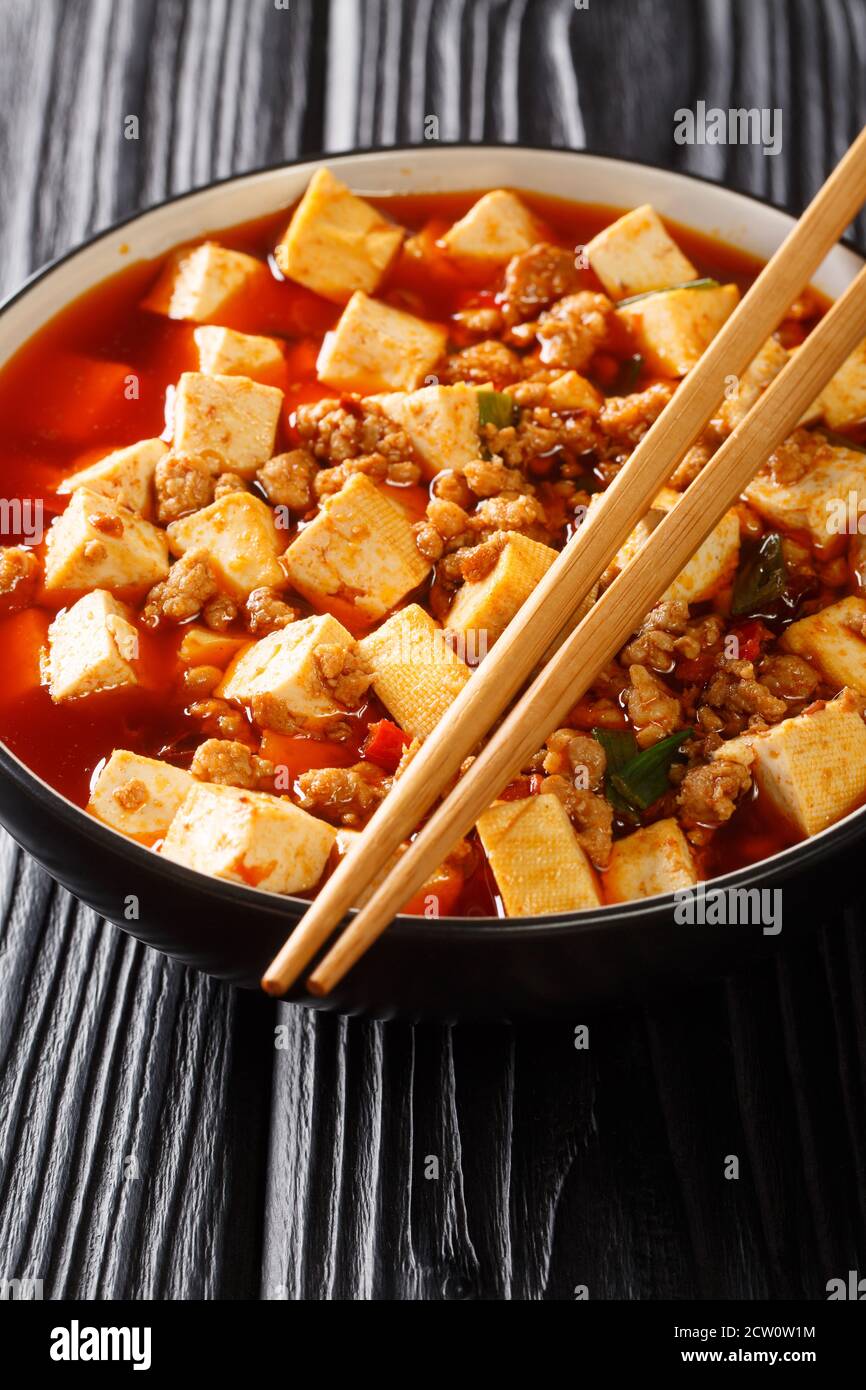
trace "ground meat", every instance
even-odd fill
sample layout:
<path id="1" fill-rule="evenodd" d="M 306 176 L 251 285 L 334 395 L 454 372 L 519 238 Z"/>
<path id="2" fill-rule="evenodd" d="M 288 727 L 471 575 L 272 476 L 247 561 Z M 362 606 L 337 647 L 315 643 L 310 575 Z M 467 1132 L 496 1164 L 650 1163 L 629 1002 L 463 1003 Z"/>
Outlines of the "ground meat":
<path id="1" fill-rule="evenodd" d="M 214 488 L 214 500 L 233 493 L 244 492 L 248 491 L 246 482 L 238 475 L 231 472 L 224 472 L 217 478 Z"/>
<path id="2" fill-rule="evenodd" d="M 433 496 L 442 500 L 454 503 L 466 510 L 472 505 L 473 499 L 472 492 L 462 470 L 452 469 L 445 469 L 437 473 L 432 481 L 431 490 Z"/>
<path id="3" fill-rule="evenodd" d="M 375 479 L 404 485 L 417 483 L 421 476 L 420 466 L 409 460 L 388 461 L 384 454 L 374 453 L 353 459 L 332 467 L 322 469 L 314 478 L 313 487 L 317 498 L 333 495 L 341 490 L 348 479 L 356 472 Z"/>
<path id="4" fill-rule="evenodd" d="M 513 531 L 545 544 L 550 538 L 547 528 L 547 516 L 543 505 L 536 497 L 524 496 L 513 498 L 503 496 L 482 499 L 471 519 L 472 528 L 486 539 L 493 533 L 499 531 Z"/>
<path id="5" fill-rule="evenodd" d="M 541 762 L 542 770 L 548 774 L 571 774 L 573 783 L 579 785 L 578 777 L 587 784 L 584 789 L 596 791 L 601 788 L 606 770 L 606 755 L 600 744 L 592 737 L 569 728 L 561 728 L 546 739 L 546 752 Z"/>
<path id="6" fill-rule="evenodd" d="M 476 546 L 466 548 L 458 552 L 454 557 L 458 562 L 460 578 L 465 581 L 478 581 L 485 578 L 494 568 L 508 539 L 507 532 L 497 532 L 488 540 Z"/>
<path id="7" fill-rule="evenodd" d="M 164 525 L 205 507 L 214 499 L 214 479 L 208 462 L 195 455 L 168 453 L 162 457 L 156 465 L 154 479 L 157 504 L 157 520 Z"/>
<path id="8" fill-rule="evenodd" d="M 522 358 L 501 342 L 492 339 L 483 341 L 461 350 L 447 357 L 440 375 L 442 381 L 451 384 L 466 382 L 481 385 L 491 384 L 500 385 L 520 380 L 524 373 Z"/>
<path id="9" fill-rule="evenodd" d="M 368 763 L 359 763 L 352 767 L 315 769 L 301 774 L 297 780 L 299 803 L 304 809 L 320 815 L 334 823 L 349 826 L 363 825 L 386 795 L 389 781 L 379 769 Z"/>
<path id="10" fill-rule="evenodd" d="M 95 564 L 102 561 L 106 558 L 108 552 L 104 544 L 100 541 L 93 539 L 86 541 L 83 553 L 86 560 L 91 563 Z"/>
<path id="11" fill-rule="evenodd" d="M 210 738 L 196 749 L 190 768 L 192 775 L 202 781 L 252 790 L 272 790 L 275 769 L 273 764 L 254 753 L 247 744 L 236 740 Z"/>
<path id="12" fill-rule="evenodd" d="M 117 539 L 123 536 L 124 530 L 123 521 L 120 516 L 103 513 L 94 513 L 87 518 L 89 524 L 95 529 L 104 535 Z"/>
<path id="13" fill-rule="evenodd" d="M 491 426 L 484 426 L 482 434 L 491 454 L 501 456 L 507 465 L 525 472 L 539 459 L 564 451 L 569 456 L 576 457 L 593 451 L 599 443 L 600 437 L 591 416 L 585 413 L 561 415 L 546 407 L 534 407 L 522 410 L 518 423 L 498 430 Z"/>
<path id="14" fill-rule="evenodd" d="M 256 476 L 271 504 L 285 506 L 294 511 L 304 512 L 313 505 L 313 483 L 317 470 L 316 460 L 307 448 L 299 448 L 273 457 L 258 470 Z"/>
<path id="15" fill-rule="evenodd" d="M 861 637 L 866 637 L 866 614 L 860 613 L 852 613 L 846 618 L 844 626 L 857 635 Z"/>
<path id="16" fill-rule="evenodd" d="M 28 604 L 32 599 L 37 587 L 40 569 L 37 558 L 28 548 L 15 546 L 0 549 L 0 594 L 5 595 L 14 593 L 16 598 Z"/>
<path id="17" fill-rule="evenodd" d="M 299 611 L 283 601 L 276 590 L 262 586 L 251 591 L 245 603 L 245 620 L 248 631 L 256 638 L 284 628 L 299 618 Z"/>
<path id="18" fill-rule="evenodd" d="M 832 460 L 831 446 L 820 434 L 801 428 L 794 431 L 770 457 L 760 470 L 758 476 L 769 475 L 779 485 L 788 486 L 800 481 L 817 463 Z"/>
<path id="19" fill-rule="evenodd" d="M 685 490 L 698 475 L 709 461 L 718 446 L 718 440 L 706 434 L 693 445 L 688 450 L 672 475 L 669 484 L 675 489 L 680 491 Z"/>
<path id="20" fill-rule="evenodd" d="M 541 346 L 541 360 L 546 365 L 582 371 L 607 338 L 613 319 L 614 308 L 607 296 L 589 291 L 581 291 L 562 299 L 540 317 L 535 331 Z"/>
<path id="21" fill-rule="evenodd" d="M 717 827 L 729 819 L 736 808 L 736 802 L 751 786 L 750 771 L 741 763 L 719 759 L 704 765 L 690 769 L 683 779 L 677 797 L 677 803 L 684 825 L 694 828 L 701 826 Z"/>
<path id="22" fill-rule="evenodd" d="M 216 578 L 206 553 L 197 549 L 188 552 L 171 566 L 167 579 L 153 587 L 147 597 L 141 616 L 146 626 L 156 627 L 165 622 L 183 622 L 195 616 L 217 593 Z"/>
<path id="23" fill-rule="evenodd" d="M 703 694 L 704 704 L 697 714 L 702 727 L 709 732 L 719 732 L 728 735 L 740 733 L 747 727 L 763 727 L 767 724 L 776 723 L 788 713 L 786 701 L 773 694 L 768 687 L 757 680 L 753 664 L 746 660 L 722 660 L 719 663 Z M 707 705 L 716 718 L 708 717 L 704 710 Z"/>
<path id="24" fill-rule="evenodd" d="M 467 332 L 485 337 L 502 332 L 505 322 L 503 312 L 496 305 L 483 305 L 465 308 L 456 312 L 453 316 L 454 321 L 462 326 Z"/>
<path id="25" fill-rule="evenodd" d="M 604 401 L 598 419 L 599 426 L 603 433 L 618 444 L 633 448 L 661 413 L 674 394 L 674 384 L 665 382 L 656 382 L 643 391 L 620 397 L 609 397 Z"/>
<path id="26" fill-rule="evenodd" d="M 574 251 L 546 243 L 538 243 L 526 251 L 513 257 L 506 268 L 503 297 L 505 302 L 504 321 L 509 325 L 538 317 L 539 312 L 554 302 L 577 291 L 581 283 Z"/>
<path id="27" fill-rule="evenodd" d="M 780 654 L 765 656 L 759 665 L 758 672 L 761 684 L 775 696 L 791 701 L 805 700 L 811 698 L 819 684 L 819 675 L 803 657 L 791 654 Z"/>
<path id="28" fill-rule="evenodd" d="M 130 812 L 135 811 L 146 805 L 149 799 L 149 792 L 146 784 L 140 779 L 132 779 L 114 788 L 112 794 L 113 798 L 123 810 Z"/>
<path id="29" fill-rule="evenodd" d="M 375 404 L 357 397 L 345 396 L 339 400 L 328 399 L 313 403 L 299 405 L 296 412 L 296 426 L 299 436 L 316 458 L 336 464 L 374 454 L 384 455 L 387 466 L 413 459 L 414 455 L 408 435 L 394 424 Z"/>
<path id="30" fill-rule="evenodd" d="M 204 664 L 188 667 L 183 671 L 181 679 L 184 690 L 188 693 L 200 697 L 211 694 L 221 682 L 223 678 L 223 671 L 217 666 Z"/>
<path id="31" fill-rule="evenodd" d="M 620 654 L 620 661 L 626 666 L 638 665 L 647 666 L 658 672 L 667 672 L 673 668 L 678 639 L 686 632 L 689 616 L 688 604 L 681 600 L 668 600 L 660 603 L 650 612 L 636 635 Z"/>
<path id="32" fill-rule="evenodd" d="M 643 666 L 636 664 L 629 667 L 630 687 L 626 693 L 627 714 L 637 731 L 637 741 L 641 747 L 646 747 L 673 733 L 682 723 L 682 711 L 680 702 L 660 679 Z"/>
<path id="33" fill-rule="evenodd" d="M 465 464 L 463 471 L 467 484 L 476 497 L 483 498 L 494 497 L 504 493 L 517 494 L 531 494 L 535 492 L 534 486 L 528 482 L 519 470 L 508 467 L 498 459 L 477 459 Z"/>
<path id="34" fill-rule="evenodd" d="M 343 646 L 333 643 L 322 643 L 316 647 L 313 656 L 315 666 L 321 683 L 335 701 L 347 709 L 356 709 L 370 686 L 372 677 L 363 659 L 356 648 Z"/>
<path id="35" fill-rule="evenodd" d="M 217 594 L 202 607 L 202 618 L 209 629 L 216 631 L 225 631 L 236 621 L 238 614 L 237 606 L 226 595 Z"/>
<path id="36" fill-rule="evenodd" d="M 187 709 L 188 715 L 201 723 L 203 733 L 215 739 L 234 740 L 252 743 L 254 736 L 243 713 L 222 699 L 211 697 L 193 702 Z"/>
<path id="37" fill-rule="evenodd" d="M 422 557 L 434 563 L 441 559 L 445 551 L 445 540 L 430 522 L 419 522 L 414 524 L 413 530 L 416 547 Z"/>
<path id="38" fill-rule="evenodd" d="M 541 792 L 555 795 L 560 799 L 575 827 L 577 839 L 593 863 L 600 868 L 606 868 L 611 854 L 613 834 L 613 809 L 604 797 L 591 791 L 576 788 L 571 780 L 559 775 L 544 778 Z"/>

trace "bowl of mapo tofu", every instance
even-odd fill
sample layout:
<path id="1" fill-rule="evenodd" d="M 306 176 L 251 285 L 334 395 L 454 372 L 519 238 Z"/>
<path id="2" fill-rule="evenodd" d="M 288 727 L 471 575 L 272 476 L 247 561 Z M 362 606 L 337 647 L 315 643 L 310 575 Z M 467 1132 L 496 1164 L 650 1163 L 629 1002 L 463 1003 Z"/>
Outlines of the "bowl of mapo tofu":
<path id="1" fill-rule="evenodd" d="M 208 971 L 249 985 L 376 810 L 721 327 L 791 222 L 785 212 L 690 178 L 586 154 L 467 146 L 336 157 L 229 180 L 132 218 L 34 278 L 0 316 L 3 523 L 0 581 L 2 819 L 13 835 L 62 882 L 129 933 Z M 716 528 L 611 664 L 439 868 L 329 1005 L 388 1013 L 548 1013 L 691 977 L 767 940 L 758 925 L 675 922 L 672 895 L 695 888 L 795 886 L 787 922 L 809 915 L 810 886 L 830 863 L 844 886 L 866 803 L 866 522 L 866 344 L 855 352 Z M 619 574 L 799 346 L 861 261 L 840 245 L 750 365 L 600 580 L 595 596 Z"/>

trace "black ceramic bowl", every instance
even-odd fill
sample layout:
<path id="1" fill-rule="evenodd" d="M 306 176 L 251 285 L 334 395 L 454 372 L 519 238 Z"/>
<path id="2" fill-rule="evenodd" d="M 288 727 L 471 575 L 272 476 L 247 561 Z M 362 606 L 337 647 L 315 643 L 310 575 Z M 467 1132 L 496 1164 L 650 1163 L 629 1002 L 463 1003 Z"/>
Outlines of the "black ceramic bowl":
<path id="1" fill-rule="evenodd" d="M 330 999 L 313 999 L 298 991 L 292 997 L 317 1007 L 379 1016 L 458 1018 L 567 1017 L 579 1020 L 600 1007 L 672 992 L 703 976 L 725 970 L 748 954 L 766 951 L 857 890 L 858 846 L 866 836 L 866 811 L 857 811 L 821 835 L 750 868 L 714 881 L 713 888 L 783 888 L 782 934 L 765 936 L 761 926 L 678 925 L 670 895 L 590 912 L 512 920 L 399 918 Z M 211 879 L 163 859 L 97 822 L 45 784 L 0 743 L 0 818 L 15 839 L 65 887 L 119 927 L 181 962 L 252 988 L 306 903 Z M 439 146 L 335 156 L 326 162 L 357 191 L 370 194 L 459 190 L 505 185 L 625 208 L 651 201 L 663 214 L 767 258 L 792 225 L 788 213 L 696 178 L 592 154 L 501 146 Z M 232 179 L 177 198 L 120 224 L 36 275 L 0 309 L 0 363 L 70 301 L 133 260 L 152 257 L 210 230 L 259 217 L 295 202 L 320 161 L 307 161 Z M 861 257 L 851 248 L 839 245 L 825 261 L 814 283 L 835 297 L 860 269 Z"/>

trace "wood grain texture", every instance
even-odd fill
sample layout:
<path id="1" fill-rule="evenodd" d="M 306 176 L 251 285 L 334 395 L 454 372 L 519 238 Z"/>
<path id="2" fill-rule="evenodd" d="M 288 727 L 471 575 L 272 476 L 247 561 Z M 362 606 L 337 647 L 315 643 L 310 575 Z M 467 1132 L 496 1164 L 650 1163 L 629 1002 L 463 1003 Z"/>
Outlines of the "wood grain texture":
<path id="1" fill-rule="evenodd" d="M 44 1277 L 47 1291 L 68 1296 L 461 1299 L 569 1299 L 581 1283 L 593 1298 L 822 1297 L 826 1279 L 866 1265 L 866 977 L 862 913 L 854 906 L 772 964 L 694 993 L 668 1009 L 590 1020 L 589 1051 L 575 1051 L 572 1029 L 422 1028 L 327 1018 L 263 1004 L 172 966 L 84 912 L 7 842 L 0 885 L 0 1275 Z M 291 0 L 287 12 L 264 0 L 0 0 L 0 165 L 4 189 L 0 273 L 5 288 L 110 219 L 220 175 L 309 151 L 422 138 L 425 115 L 438 115 L 441 136 L 583 144 L 691 170 L 802 207 L 866 117 L 866 6 L 854 0 L 594 0 L 581 12 L 567 0 Z M 702 98 L 711 104 L 783 107 L 785 144 L 775 159 L 750 148 L 675 146 L 672 111 Z M 123 141 L 122 117 L 139 115 L 141 140 Z M 727 1154 L 740 1156 L 740 1180 L 723 1179 Z M 137 1159 L 139 1177 L 123 1176 L 127 1157 Z"/>

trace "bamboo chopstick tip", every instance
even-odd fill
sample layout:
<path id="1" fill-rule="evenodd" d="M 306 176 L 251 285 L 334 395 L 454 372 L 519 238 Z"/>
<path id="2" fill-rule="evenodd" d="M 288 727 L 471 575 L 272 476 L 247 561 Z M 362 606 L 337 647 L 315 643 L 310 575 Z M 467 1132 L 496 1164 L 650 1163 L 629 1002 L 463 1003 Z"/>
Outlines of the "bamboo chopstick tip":
<path id="1" fill-rule="evenodd" d="M 275 973 L 268 971 L 261 977 L 260 984 L 263 991 L 273 997 L 280 997 L 285 994 L 287 987 Z"/>

